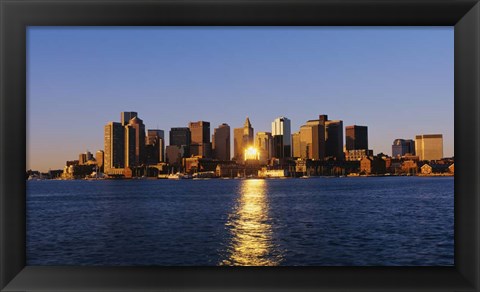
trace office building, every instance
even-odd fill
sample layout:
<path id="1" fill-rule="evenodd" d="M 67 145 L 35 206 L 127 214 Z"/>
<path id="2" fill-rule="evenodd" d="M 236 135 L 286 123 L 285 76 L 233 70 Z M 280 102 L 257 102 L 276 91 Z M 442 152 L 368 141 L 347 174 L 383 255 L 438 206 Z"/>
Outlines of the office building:
<path id="1" fill-rule="evenodd" d="M 288 118 L 284 117 L 277 117 L 272 123 L 272 127 L 273 147 L 273 152 L 272 156 L 278 158 L 291 157 L 291 122 Z"/>
<path id="2" fill-rule="evenodd" d="M 207 158 L 211 158 L 212 146 L 210 140 L 210 123 L 203 121 L 196 122 L 189 122 L 189 129 L 191 134 L 190 155 L 194 156 L 198 156 Z"/>
<path id="3" fill-rule="evenodd" d="M 300 155 L 299 157 L 303 159 L 312 159 L 313 155 L 312 147 L 313 143 L 312 127 L 308 125 L 302 125 L 300 128 L 300 147 L 299 151 Z"/>
<path id="4" fill-rule="evenodd" d="M 259 153 L 259 159 L 262 164 L 267 163 L 270 158 L 272 158 L 273 152 L 273 141 L 272 134 L 268 132 L 258 132 L 255 136 L 254 145 L 257 150 Z"/>
<path id="5" fill-rule="evenodd" d="M 417 135 L 415 139 L 415 151 L 421 161 L 426 160 L 430 161 L 431 160 L 439 160 L 443 158 L 443 134 L 426 134 L 424 135 Z"/>
<path id="6" fill-rule="evenodd" d="M 124 145 L 124 137 L 125 135 L 124 128 L 121 123 L 111 122 L 104 126 L 104 172 L 108 173 L 110 169 L 117 168 L 123 168 L 125 160 Z"/>
<path id="7" fill-rule="evenodd" d="M 361 149 L 367 150 L 368 148 L 368 130 L 367 126 L 363 126 L 353 125 L 351 126 L 347 126 L 345 135 L 346 137 L 346 149 L 347 151 L 352 150 L 363 150 Z"/>
<path id="8" fill-rule="evenodd" d="M 301 156 L 300 146 L 301 144 L 300 135 L 300 131 L 299 131 L 292 134 L 292 156 L 296 158 L 300 158 Z"/>
<path id="9" fill-rule="evenodd" d="M 86 153 L 80 153 L 79 156 L 78 163 L 79 165 L 83 165 L 86 164 L 87 160 L 87 158 Z"/>
<path id="10" fill-rule="evenodd" d="M 359 161 L 366 157 L 372 157 L 373 155 L 373 150 L 362 149 L 358 149 L 356 150 L 346 150 L 345 153 L 345 160 L 348 161 Z"/>
<path id="11" fill-rule="evenodd" d="M 164 139 L 164 131 L 157 129 L 148 129 L 147 131 L 145 151 L 146 151 L 146 160 L 147 164 L 156 164 L 164 161 L 164 150 L 165 146 Z"/>
<path id="12" fill-rule="evenodd" d="M 196 122 L 190 122 L 189 124 L 189 128 L 191 135 L 191 144 L 196 144 L 209 143 L 210 141 L 210 123 L 208 122 L 203 121 L 200 121 Z"/>
<path id="13" fill-rule="evenodd" d="M 325 159 L 333 159 L 339 161 L 344 161 L 343 142 L 343 120 L 328 120 L 328 115 L 320 115 L 320 121 L 323 121 L 325 126 Z"/>
<path id="14" fill-rule="evenodd" d="M 415 144 L 414 140 L 408 139 L 410 140 L 400 139 L 395 139 L 392 145 L 392 157 L 402 157 L 406 155 L 415 155 L 416 153 L 415 148 Z"/>
<path id="15" fill-rule="evenodd" d="M 234 129 L 234 159 L 237 161 L 244 161 L 245 149 L 254 146 L 254 130 L 251 125 L 249 118 L 247 117 L 243 127 Z"/>
<path id="16" fill-rule="evenodd" d="M 183 157 L 187 157 L 190 155 L 189 152 L 189 147 L 191 143 L 191 136 L 190 129 L 187 127 L 176 127 L 171 129 L 169 133 L 169 137 L 170 145 L 183 146 L 183 151 L 182 153 Z"/>
<path id="17" fill-rule="evenodd" d="M 214 129 L 214 133 L 212 137 L 212 145 L 213 157 L 218 160 L 227 161 L 231 159 L 231 155 L 230 150 L 231 146 L 230 139 L 230 128 L 228 124 L 224 123 Z"/>
<path id="18" fill-rule="evenodd" d="M 104 171 L 104 151 L 100 150 L 99 149 L 96 153 L 95 158 L 98 168 L 99 171 L 102 172 Z"/>
<path id="19" fill-rule="evenodd" d="M 124 156 L 125 154 L 124 163 L 124 167 L 134 167 L 138 165 L 136 161 L 136 128 L 129 124 L 128 124 L 124 126 Z"/>
<path id="20" fill-rule="evenodd" d="M 184 149 L 185 151 L 185 145 L 180 146 L 178 145 L 170 145 L 166 147 L 166 162 L 172 166 L 176 168 L 177 171 L 179 171 L 182 164 L 182 158 L 185 157 Z"/>
<path id="21" fill-rule="evenodd" d="M 306 159 L 323 160 L 325 156 L 325 150 L 326 146 L 325 137 L 325 121 L 319 119 L 317 120 L 310 120 L 304 125 L 300 126 L 299 141 L 299 150 L 300 151 L 296 150 L 298 157 Z"/>
<path id="22" fill-rule="evenodd" d="M 121 112 L 121 125 L 124 126 L 128 124 L 130 120 L 137 116 L 138 115 L 137 112 Z"/>
<path id="23" fill-rule="evenodd" d="M 128 124 L 125 129 L 131 128 L 134 129 L 134 141 L 135 155 L 133 160 L 129 160 L 127 166 L 131 167 L 132 166 L 139 166 L 145 164 L 145 126 L 142 121 L 138 116 L 134 116 L 133 118 L 129 120 Z M 125 139 L 130 138 L 130 136 L 125 135 Z M 129 134 L 133 131 L 128 130 Z M 129 148 L 131 143 L 129 142 Z"/>

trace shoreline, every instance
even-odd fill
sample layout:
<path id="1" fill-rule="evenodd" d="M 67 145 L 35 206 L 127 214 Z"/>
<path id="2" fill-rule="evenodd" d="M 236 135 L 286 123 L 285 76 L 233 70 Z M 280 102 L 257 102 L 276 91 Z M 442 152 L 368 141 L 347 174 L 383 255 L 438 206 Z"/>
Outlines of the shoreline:
<path id="1" fill-rule="evenodd" d="M 83 178 L 61 179 L 57 178 L 49 179 L 28 179 L 25 181 L 43 181 L 47 180 L 64 181 L 96 181 L 105 180 L 109 181 L 116 180 L 158 180 L 168 180 L 172 181 L 183 180 L 225 180 L 238 180 L 261 179 L 274 180 L 297 179 L 308 179 L 329 178 L 327 179 L 336 178 L 362 178 L 395 177 L 419 177 L 423 178 L 444 177 L 454 177 L 454 174 L 419 174 L 415 175 L 357 175 L 335 176 L 313 176 L 291 177 L 233 177 L 235 178 L 227 177 L 196 178 L 170 179 L 166 177 L 143 177 L 121 178 Z"/>

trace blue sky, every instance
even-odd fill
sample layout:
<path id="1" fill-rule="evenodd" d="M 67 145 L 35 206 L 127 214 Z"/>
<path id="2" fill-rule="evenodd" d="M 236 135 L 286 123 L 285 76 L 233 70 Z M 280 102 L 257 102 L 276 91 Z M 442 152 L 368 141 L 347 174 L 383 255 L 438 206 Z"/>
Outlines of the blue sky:
<path id="1" fill-rule="evenodd" d="M 278 116 L 289 117 L 292 122 L 292 134 L 309 119 L 314 119 L 320 114 L 328 114 L 330 119 L 342 119 L 345 125 L 368 125 L 370 147 L 377 153 L 382 152 L 391 155 L 391 144 L 395 138 L 413 139 L 416 134 L 440 133 L 444 135 L 444 156 L 453 156 L 454 122 L 454 27 L 109 27 L 29 27 L 27 34 L 27 169 L 47 170 L 63 168 L 66 160 L 78 159 L 78 154 L 87 150 L 94 152 L 103 148 L 103 126 L 110 121 L 119 121 L 121 111 L 137 111 L 148 128 L 164 129 L 167 137 L 171 127 L 187 126 L 189 121 L 205 120 L 211 122 L 211 131 L 225 121 L 233 129 L 242 125 L 248 115 L 255 131 L 271 131 L 271 122 Z"/>

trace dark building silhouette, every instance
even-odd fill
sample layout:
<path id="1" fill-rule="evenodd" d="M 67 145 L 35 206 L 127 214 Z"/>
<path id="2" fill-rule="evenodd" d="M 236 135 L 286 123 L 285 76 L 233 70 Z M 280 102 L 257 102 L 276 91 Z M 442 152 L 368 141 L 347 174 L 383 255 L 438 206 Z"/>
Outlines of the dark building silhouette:
<path id="1" fill-rule="evenodd" d="M 328 115 L 320 115 L 319 118 L 320 122 L 323 122 L 325 126 L 325 159 L 332 159 L 340 161 L 344 161 L 343 142 L 343 120 L 328 120 Z"/>
<path id="2" fill-rule="evenodd" d="M 350 126 L 346 126 L 346 150 L 361 150 L 363 149 L 368 150 L 368 130 L 367 126 L 363 126 L 354 125 Z"/>
<path id="3" fill-rule="evenodd" d="M 125 142 L 125 133 L 124 128 L 121 123 L 111 122 L 104 126 L 104 170 L 107 174 L 111 168 L 124 168 L 125 158 L 124 144 Z"/>
<path id="4" fill-rule="evenodd" d="M 143 165 L 145 162 L 145 126 L 142 121 L 138 116 L 134 116 L 128 123 L 128 127 L 135 129 L 135 155 L 134 162 L 128 165 L 129 166 L 136 166 Z"/>
<path id="5" fill-rule="evenodd" d="M 196 122 L 190 122 L 189 127 L 191 135 L 190 155 L 211 158 L 212 146 L 210 140 L 210 123 L 205 121 L 200 121 Z"/>
<path id="6" fill-rule="evenodd" d="M 124 126 L 124 156 L 125 154 L 124 162 L 124 166 L 127 167 L 134 167 L 138 165 L 136 161 L 137 161 L 136 156 L 136 128 L 129 124 L 128 124 Z"/>
<path id="7" fill-rule="evenodd" d="M 191 136 L 190 129 L 187 127 L 176 127 L 171 129 L 169 133 L 169 139 L 170 143 L 169 144 L 173 146 L 181 146 L 183 147 L 182 156 L 187 158 L 190 154 L 189 147 L 191 143 Z"/>
<path id="8" fill-rule="evenodd" d="M 224 123 L 218 126 L 220 127 L 214 129 L 214 133 L 212 137 L 212 143 L 213 157 L 219 160 L 226 161 L 231 159 L 230 146 L 230 128 L 228 124 Z"/>
<path id="9" fill-rule="evenodd" d="M 156 164 L 164 161 L 164 150 L 165 146 L 164 139 L 164 131 L 156 129 L 147 129 L 146 144 L 146 162 L 149 164 Z"/>
<path id="10" fill-rule="evenodd" d="M 410 139 L 409 140 L 401 139 L 397 139 L 393 141 L 392 150 L 392 157 L 401 157 L 406 155 L 407 154 L 415 155 L 415 141 Z"/>

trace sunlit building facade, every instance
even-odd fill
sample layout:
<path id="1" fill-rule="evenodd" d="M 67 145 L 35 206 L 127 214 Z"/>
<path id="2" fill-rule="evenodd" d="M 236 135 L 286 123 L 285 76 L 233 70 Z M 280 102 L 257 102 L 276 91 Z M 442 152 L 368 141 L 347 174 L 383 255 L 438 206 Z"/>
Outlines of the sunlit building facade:
<path id="1" fill-rule="evenodd" d="M 104 170 L 104 151 L 100 150 L 99 149 L 96 153 L 95 158 L 97 165 L 99 169 L 99 171 L 103 172 Z"/>
<path id="2" fill-rule="evenodd" d="M 296 150 L 298 157 L 306 159 L 323 160 L 325 156 L 325 126 L 324 121 L 319 119 L 317 120 L 310 120 L 304 125 L 300 126 L 299 141 L 299 151 Z"/>
<path id="3" fill-rule="evenodd" d="M 271 157 L 272 159 L 273 149 L 273 141 L 272 134 L 269 132 L 258 132 L 255 136 L 254 147 L 258 150 L 259 154 L 259 159 L 261 163 L 266 163 Z"/>
<path id="4" fill-rule="evenodd" d="M 234 159 L 239 162 L 244 160 L 245 150 L 250 147 L 254 146 L 254 130 L 252 126 L 248 117 L 247 117 L 243 127 L 234 129 Z"/>
<path id="5" fill-rule="evenodd" d="M 416 155 L 418 155 L 420 160 L 439 160 L 443 158 L 443 134 L 425 134 L 423 135 L 417 135 L 415 138 L 415 149 Z"/>
<path id="6" fill-rule="evenodd" d="M 300 158 L 301 156 L 301 152 L 300 147 L 301 143 L 300 136 L 300 131 L 299 131 L 292 134 L 292 156 L 296 158 Z"/>
<path id="7" fill-rule="evenodd" d="M 272 132 L 271 132 L 273 139 L 273 151 L 272 156 L 279 158 L 291 157 L 291 122 L 288 118 L 284 117 L 277 117 L 272 123 Z"/>

